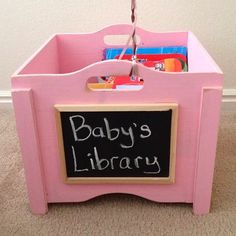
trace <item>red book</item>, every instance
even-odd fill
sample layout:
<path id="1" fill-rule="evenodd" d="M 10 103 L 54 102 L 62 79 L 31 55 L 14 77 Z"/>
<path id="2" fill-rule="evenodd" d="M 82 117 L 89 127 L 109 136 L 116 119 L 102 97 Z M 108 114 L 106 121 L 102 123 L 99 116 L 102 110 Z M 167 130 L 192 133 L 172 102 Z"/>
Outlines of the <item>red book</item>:
<path id="1" fill-rule="evenodd" d="M 187 60 L 185 56 L 181 54 L 137 54 L 136 56 L 138 60 L 141 60 L 141 64 L 143 59 L 143 62 L 148 61 L 157 61 L 166 59 L 171 58 L 181 59 L 182 61 L 186 62 Z M 120 59 L 125 60 L 130 60 L 132 59 L 132 55 L 128 55 L 126 54 Z M 115 59 L 119 59 L 119 55 L 118 54 L 115 58 Z"/>

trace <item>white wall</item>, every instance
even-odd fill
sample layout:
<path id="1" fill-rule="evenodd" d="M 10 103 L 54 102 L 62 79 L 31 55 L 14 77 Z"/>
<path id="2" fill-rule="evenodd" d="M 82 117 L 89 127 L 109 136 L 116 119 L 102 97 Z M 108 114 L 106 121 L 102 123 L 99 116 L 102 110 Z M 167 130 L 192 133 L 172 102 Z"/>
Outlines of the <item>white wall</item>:
<path id="1" fill-rule="evenodd" d="M 119 23 L 130 23 L 130 0 L 0 0 L 0 91 L 10 89 L 10 76 L 51 34 L 61 32 L 86 32 L 95 31 L 107 25 Z M 236 0 L 166 0 L 137 0 L 138 26 L 154 31 L 190 30 L 193 31 L 210 53 L 225 73 L 225 88 L 236 89 L 235 69 L 236 57 Z"/>

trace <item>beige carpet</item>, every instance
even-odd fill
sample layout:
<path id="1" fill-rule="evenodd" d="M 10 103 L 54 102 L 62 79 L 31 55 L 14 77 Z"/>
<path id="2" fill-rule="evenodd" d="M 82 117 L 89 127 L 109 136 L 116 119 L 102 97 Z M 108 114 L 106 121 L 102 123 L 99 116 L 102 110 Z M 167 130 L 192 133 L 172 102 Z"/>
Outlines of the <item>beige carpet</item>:
<path id="1" fill-rule="evenodd" d="M 226 112 L 222 114 L 218 145 L 216 167 L 213 190 L 211 213 L 205 216 L 199 217 L 193 215 L 191 205 L 181 204 L 162 204 L 156 203 L 137 197 L 126 195 L 110 195 L 97 198 L 84 203 L 72 204 L 53 204 L 49 206 L 49 213 L 44 216 L 35 216 L 30 213 L 26 191 L 24 175 L 17 136 L 15 129 L 14 116 L 11 109 L 4 108 L 0 106 L 0 236 L 18 235 L 109 235 L 177 235 L 185 236 L 196 235 L 236 235 L 236 112 Z"/>

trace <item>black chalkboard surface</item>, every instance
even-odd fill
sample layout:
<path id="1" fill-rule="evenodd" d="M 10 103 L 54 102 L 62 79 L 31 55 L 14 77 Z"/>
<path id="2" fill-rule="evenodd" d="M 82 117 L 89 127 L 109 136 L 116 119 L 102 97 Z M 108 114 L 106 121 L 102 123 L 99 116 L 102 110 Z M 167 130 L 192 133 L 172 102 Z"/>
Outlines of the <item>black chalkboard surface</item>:
<path id="1" fill-rule="evenodd" d="M 61 149 L 61 157 L 64 176 L 67 183 L 105 182 L 114 182 L 125 183 L 136 182 L 169 183 L 174 181 L 174 166 L 176 134 L 177 104 L 162 105 L 158 104 L 151 105 L 128 105 L 113 106 L 109 105 L 87 106 L 56 106 L 58 122 L 59 142 Z"/>

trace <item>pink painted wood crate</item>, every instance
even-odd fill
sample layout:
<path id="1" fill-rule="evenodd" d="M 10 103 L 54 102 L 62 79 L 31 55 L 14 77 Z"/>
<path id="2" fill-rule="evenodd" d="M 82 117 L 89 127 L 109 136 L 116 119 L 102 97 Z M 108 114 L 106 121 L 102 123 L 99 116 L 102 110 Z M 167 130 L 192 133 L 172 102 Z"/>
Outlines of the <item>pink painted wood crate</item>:
<path id="1" fill-rule="evenodd" d="M 197 39 L 192 32 L 180 32 L 154 33 L 138 28 L 137 33 L 141 38 L 139 46 L 149 47 L 154 46 L 187 46 L 189 71 L 181 73 L 166 73 L 155 71 L 138 64 L 138 70 L 144 81 L 144 88 L 139 91 L 103 91 L 95 92 L 88 89 L 86 85 L 88 78 L 95 76 L 118 75 L 128 75 L 131 67 L 131 62 L 114 60 L 102 61 L 103 49 L 109 47 L 104 42 L 104 36 L 109 35 L 115 35 L 130 34 L 132 25 L 113 25 L 95 33 L 79 34 L 57 34 L 52 37 L 12 76 L 12 93 L 18 133 L 21 147 L 30 204 L 33 213 L 44 214 L 48 209 L 48 203 L 67 202 L 81 202 L 103 194 L 112 193 L 125 193 L 137 195 L 158 202 L 175 202 L 192 203 L 194 214 L 204 214 L 209 212 L 214 168 L 221 101 L 223 78 L 222 72 Z M 65 183 L 61 175 L 61 165 L 54 105 L 59 104 L 150 104 L 154 103 L 173 103 L 178 104 L 178 117 L 176 147 L 175 180 L 174 184 L 144 184 L 123 183 L 69 184 Z"/>

